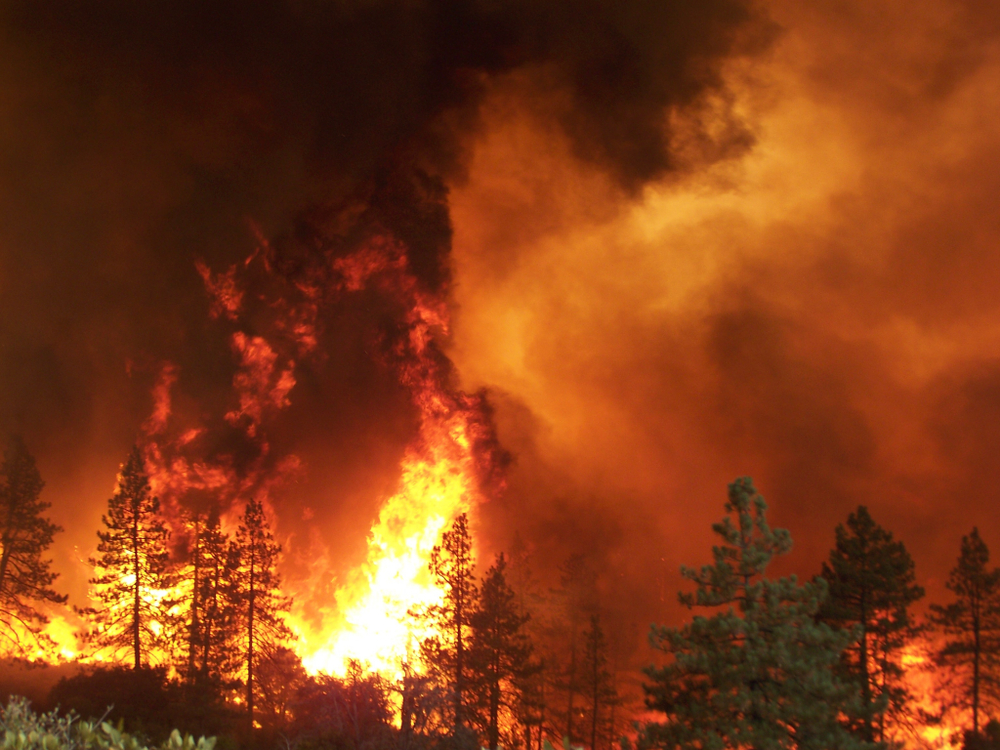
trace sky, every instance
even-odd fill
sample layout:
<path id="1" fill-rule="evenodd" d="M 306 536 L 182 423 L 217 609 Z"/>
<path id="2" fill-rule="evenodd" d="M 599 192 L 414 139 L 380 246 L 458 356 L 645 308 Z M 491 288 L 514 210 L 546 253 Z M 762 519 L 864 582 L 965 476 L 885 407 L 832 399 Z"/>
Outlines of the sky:
<path id="1" fill-rule="evenodd" d="M 268 450 L 225 427 L 237 368 L 224 316 L 213 308 L 197 263 L 220 274 L 267 243 L 282 283 L 256 280 L 251 329 L 270 335 L 280 324 L 276 304 L 344 222 L 387 228 L 408 244 L 419 285 L 449 306 L 453 325 L 438 343 L 451 362 L 453 387 L 487 393 L 500 444 L 510 453 L 506 490 L 479 508 L 475 529 L 484 557 L 525 540 L 544 578 L 571 554 L 582 553 L 598 571 L 604 607 L 640 640 L 650 621 L 679 621 L 680 565 L 709 562 L 712 523 L 722 516 L 728 481 L 749 474 L 796 546 L 773 570 L 813 575 L 833 544 L 833 528 L 861 503 L 911 551 L 929 601 L 940 601 L 962 537 L 977 525 L 987 545 L 1000 544 L 996 448 L 1000 434 L 1000 213 L 1000 8 L 980 0 L 762 2 L 585 2 L 570 12 L 559 2 L 276 0 L 258 4 L 178 2 L 155 13 L 141 5 L 47 1 L 7 4 L 0 17 L 0 429 L 20 431 L 38 460 L 53 518 L 66 529 L 51 550 L 65 590 L 81 604 L 97 527 L 118 468 L 154 408 L 152 392 L 170 361 L 178 374 L 173 409 L 182 423 L 209 425 L 198 451 L 275 472 L 281 456 L 298 456 L 296 475 L 271 497 L 280 533 L 290 551 L 321 543 L 341 573 L 359 562 L 380 498 L 391 492 L 418 417 L 373 344 L 401 313 L 373 296 L 323 307 L 317 350 L 295 359 L 295 385 L 268 427 Z"/>

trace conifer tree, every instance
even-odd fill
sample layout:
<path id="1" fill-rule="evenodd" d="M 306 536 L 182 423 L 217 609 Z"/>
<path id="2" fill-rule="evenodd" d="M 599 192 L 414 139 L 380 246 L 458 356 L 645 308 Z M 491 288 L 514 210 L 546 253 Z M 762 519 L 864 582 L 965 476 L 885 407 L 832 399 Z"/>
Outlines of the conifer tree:
<path id="1" fill-rule="evenodd" d="M 210 512 L 192 514 L 187 525 L 191 536 L 190 557 L 186 572 L 190 581 L 187 623 L 188 632 L 187 679 L 190 684 L 220 688 L 239 671 L 240 656 L 236 644 L 236 619 L 235 582 L 237 557 L 229 539 L 221 530 L 218 510 L 213 508 Z"/>
<path id="2" fill-rule="evenodd" d="M 664 721 L 646 723 L 639 735 L 640 746 L 662 748 L 733 748 L 819 750 L 851 750 L 871 747 L 847 731 L 838 721 L 838 714 L 847 709 L 852 690 L 837 679 L 833 669 L 851 636 L 815 622 L 815 614 L 827 590 L 822 578 L 801 586 L 794 577 L 773 580 L 763 576 L 771 557 L 789 552 L 792 542 L 787 530 L 770 528 L 766 519 L 766 504 L 747 477 L 730 484 L 725 520 L 712 526 L 722 542 L 713 548 L 714 563 L 697 570 L 682 568 L 682 575 L 696 585 L 696 592 L 679 595 L 683 605 L 711 609 L 715 614 L 699 616 L 680 628 L 654 626 L 650 643 L 673 658 L 665 665 L 644 670 L 651 682 L 645 685 L 647 707 L 666 715 Z"/>
<path id="3" fill-rule="evenodd" d="M 235 576 L 235 596 L 239 629 L 238 639 L 242 647 L 245 676 L 247 717 L 249 730 L 253 731 L 255 703 L 259 691 L 255 683 L 255 672 L 266 655 L 292 639 L 293 635 L 283 620 L 290 603 L 280 592 L 281 581 L 277 569 L 280 547 L 274 540 L 261 501 L 251 499 L 247 503 L 237 531 L 234 549 L 237 566 Z"/>
<path id="4" fill-rule="evenodd" d="M 606 639 L 601 625 L 599 615 L 591 615 L 589 626 L 583 636 L 582 690 L 588 702 L 590 725 L 590 750 L 597 750 L 598 736 L 602 710 L 609 710 L 606 719 L 610 721 L 610 710 L 617 702 L 618 697 L 614 682 L 614 677 L 608 666 Z"/>
<path id="5" fill-rule="evenodd" d="M 44 485 L 35 463 L 20 437 L 14 436 L 8 441 L 0 470 L 0 652 L 26 654 L 30 644 L 25 638 L 36 645 L 46 641 L 40 630 L 49 620 L 38 608 L 39 603 L 63 603 L 67 598 L 50 587 L 58 575 L 50 570 L 51 561 L 43 557 L 51 544 L 55 533 L 63 530 L 42 515 L 51 505 L 39 499 Z"/>
<path id="6" fill-rule="evenodd" d="M 540 653 L 554 637 L 552 612 L 545 606 L 553 597 L 545 597 L 532 569 L 532 555 L 519 534 L 515 533 L 505 574 L 506 579 L 515 595 L 517 608 L 522 615 L 528 618 L 525 624 L 526 634 L 536 654 Z M 526 750 L 531 750 L 534 745 L 540 750 L 547 716 L 546 703 L 552 692 L 548 685 L 553 678 L 551 666 L 554 661 L 548 653 L 549 659 L 536 658 L 530 673 L 521 676 L 514 685 L 517 691 L 515 717 L 523 732 L 523 743 Z"/>
<path id="7" fill-rule="evenodd" d="M 473 688 L 477 696 L 476 706 L 486 731 L 487 749 L 496 750 L 500 742 L 499 727 L 501 709 L 512 709 L 518 682 L 529 676 L 535 668 L 531 661 L 532 645 L 523 629 L 529 618 L 517 605 L 516 595 L 506 581 L 506 559 L 502 553 L 484 577 L 477 605 L 470 618 L 472 633 L 469 645 L 469 661 L 476 683 Z"/>
<path id="8" fill-rule="evenodd" d="M 108 650 L 115 659 L 131 650 L 133 668 L 137 670 L 150 661 L 150 651 L 164 646 L 172 615 L 170 611 L 175 603 L 166 593 L 172 584 L 167 545 L 168 532 L 159 514 L 159 500 L 150 494 L 149 482 L 138 447 L 134 447 L 120 472 L 116 490 L 108 504 L 108 513 L 101 516 L 105 531 L 99 531 L 98 557 L 89 559 L 97 574 L 90 580 L 93 596 L 102 606 L 84 611 L 91 616 L 96 627 L 89 635 L 98 650 Z"/>
<path id="9" fill-rule="evenodd" d="M 853 719 L 851 728 L 867 741 L 885 742 L 885 715 L 900 715 L 912 698 L 901 682 L 902 670 L 899 660 L 902 649 L 915 631 L 909 608 L 924 595 L 924 590 L 915 583 L 914 563 L 903 543 L 894 540 L 892 534 L 876 523 L 864 505 L 848 516 L 847 526 L 838 525 L 835 533 L 836 541 L 828 562 L 823 563 L 821 575 L 829 587 L 829 594 L 820 609 L 819 618 L 832 626 L 854 631 L 858 637 L 844 653 L 841 665 L 842 676 L 857 685 L 861 698 L 860 715 Z"/>
<path id="10" fill-rule="evenodd" d="M 596 611 L 595 593 L 596 585 L 596 576 L 583 554 L 573 554 L 560 568 L 560 587 L 557 593 L 562 605 L 561 641 L 565 650 L 561 660 L 562 666 L 557 681 L 557 688 L 565 693 L 565 713 L 561 715 L 563 730 L 562 736 L 574 740 L 579 739 L 578 722 L 584 711 L 582 702 L 587 699 L 580 696 L 581 687 L 580 642 L 582 624 Z"/>
<path id="11" fill-rule="evenodd" d="M 945 636 L 944 643 L 937 652 L 935 661 L 943 670 L 942 692 L 949 707 L 966 709 L 971 712 L 972 734 L 978 736 L 983 706 L 1000 706 L 1000 571 L 988 567 L 989 551 L 976 528 L 962 539 L 960 556 L 945 585 L 955 596 L 954 602 L 945 606 L 932 604 L 930 620 Z"/>
<path id="12" fill-rule="evenodd" d="M 428 608 L 422 616 L 434 624 L 440 635 L 424 642 L 421 647 L 423 661 L 446 686 L 451 698 L 451 724 L 456 736 L 466 724 L 465 709 L 469 679 L 468 649 L 472 615 L 475 610 L 477 595 L 473 568 L 472 543 L 466 514 L 461 514 L 442 536 L 442 543 L 432 550 L 429 567 L 434 579 L 444 592 L 443 603 Z"/>

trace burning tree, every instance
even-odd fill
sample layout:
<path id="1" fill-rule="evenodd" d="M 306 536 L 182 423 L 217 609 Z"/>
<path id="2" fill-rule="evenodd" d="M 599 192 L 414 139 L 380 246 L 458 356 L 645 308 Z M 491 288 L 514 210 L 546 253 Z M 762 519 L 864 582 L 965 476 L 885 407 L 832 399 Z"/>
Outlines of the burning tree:
<path id="1" fill-rule="evenodd" d="M 248 724 L 251 732 L 254 726 L 255 700 L 260 692 L 255 682 L 255 673 L 263 661 L 283 643 L 292 639 L 293 635 L 282 618 L 289 608 L 289 601 L 280 594 L 280 577 L 276 570 L 281 547 L 274 541 L 261 501 L 252 499 L 247 502 L 236 536 L 235 552 L 238 563 L 235 576 L 236 586 L 235 600 L 238 610 L 239 633 L 237 637 L 242 648 L 246 673 L 245 694 Z"/>
<path id="2" fill-rule="evenodd" d="M 40 630 L 49 621 L 36 605 L 43 602 L 62 603 L 67 599 L 50 588 L 57 575 L 49 570 L 51 562 L 42 557 L 53 541 L 54 533 L 63 530 L 42 515 L 51 505 L 39 499 L 44 484 L 33 459 L 20 437 L 13 436 L 7 445 L 0 473 L 0 643 L 5 644 L 4 651 L 26 654 L 27 645 L 23 638 L 28 637 L 36 643 L 44 639 Z"/>
<path id="3" fill-rule="evenodd" d="M 988 568 L 989 550 L 979 535 L 977 527 L 970 534 L 962 538 L 960 556 L 945 585 L 955 596 L 955 601 L 947 606 L 931 605 L 931 621 L 946 636 L 943 644 L 936 654 L 937 665 L 944 667 L 942 691 L 946 696 L 946 707 L 966 709 L 971 712 L 971 730 L 974 737 L 979 734 L 980 712 L 984 704 L 995 706 L 1000 702 L 1000 578 L 1000 570 Z"/>
<path id="4" fill-rule="evenodd" d="M 841 666 L 843 676 L 858 686 L 862 702 L 861 714 L 852 721 L 852 729 L 868 742 L 875 741 L 877 720 L 879 742 L 885 742 L 885 715 L 899 715 L 912 697 L 901 682 L 902 673 L 899 658 L 914 629 L 909 607 L 924 595 L 923 588 L 915 584 L 914 563 L 903 543 L 893 540 L 892 534 L 873 521 L 865 505 L 848 516 L 846 529 L 843 523 L 835 528 L 836 543 L 827 563 L 823 564 L 821 575 L 829 585 L 829 594 L 820 609 L 820 619 L 836 627 L 852 630 L 857 634 L 856 639 L 844 653 Z"/>
<path id="5" fill-rule="evenodd" d="M 91 579 L 92 597 L 100 601 L 101 607 L 82 610 L 92 618 L 94 626 L 88 637 L 98 650 L 109 650 L 115 658 L 124 651 L 132 650 L 133 668 L 138 670 L 148 661 L 150 652 L 165 647 L 167 631 L 175 614 L 171 611 L 176 603 L 170 597 L 172 582 L 167 545 L 169 533 L 159 515 L 159 499 L 151 495 L 149 481 L 138 446 L 134 447 L 119 474 L 117 488 L 108 505 L 108 513 L 101 518 L 106 530 L 98 532 L 100 556 L 89 560 L 98 575 Z"/>
<path id="6" fill-rule="evenodd" d="M 851 689 L 837 678 L 833 669 L 852 636 L 814 620 L 827 588 L 821 578 L 801 586 L 794 577 L 773 580 L 763 577 L 771 557 L 789 552 L 792 542 L 788 531 L 767 525 L 766 504 L 747 477 L 730 484 L 726 518 L 712 527 L 723 543 L 713 548 L 714 563 L 697 570 L 682 567 L 682 575 L 696 584 L 696 593 L 680 594 L 682 604 L 719 610 L 709 617 L 698 616 L 681 628 L 653 626 L 651 644 L 673 657 L 664 667 L 648 667 L 645 672 L 652 682 L 644 686 L 647 706 L 666 715 L 664 722 L 648 722 L 640 732 L 639 743 L 642 748 L 735 747 L 810 750 L 850 750 L 873 747 L 848 732 L 838 721 L 838 714 L 850 708 Z"/>

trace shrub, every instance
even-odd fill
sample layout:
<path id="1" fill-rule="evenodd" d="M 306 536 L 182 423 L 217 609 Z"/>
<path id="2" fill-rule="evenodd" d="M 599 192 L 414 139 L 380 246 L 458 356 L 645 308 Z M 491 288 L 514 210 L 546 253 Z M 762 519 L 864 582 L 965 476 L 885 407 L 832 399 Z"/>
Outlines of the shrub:
<path id="1" fill-rule="evenodd" d="M 56 710 L 40 714 L 34 712 L 25 698 L 14 696 L 0 712 L 0 750 L 151 750 L 135 737 L 123 731 L 121 721 L 117 727 L 106 721 L 82 721 L 72 712 L 62 715 Z M 214 750 L 215 738 L 200 737 L 196 742 L 190 735 L 183 736 L 175 729 L 167 740 L 152 750 Z"/>

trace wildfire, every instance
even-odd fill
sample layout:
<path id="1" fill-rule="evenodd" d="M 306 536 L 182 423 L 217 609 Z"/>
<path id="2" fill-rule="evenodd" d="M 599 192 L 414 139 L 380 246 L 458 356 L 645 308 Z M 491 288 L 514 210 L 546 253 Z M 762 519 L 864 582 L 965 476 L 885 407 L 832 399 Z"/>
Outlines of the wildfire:
<path id="1" fill-rule="evenodd" d="M 400 482 L 394 494 L 384 501 L 369 534 L 367 559 L 331 594 L 328 566 L 316 564 L 311 581 L 292 585 L 297 594 L 288 621 L 299 637 L 294 645 L 309 672 L 345 673 L 350 659 L 389 676 L 400 675 L 404 660 L 418 670 L 417 645 L 431 633 L 410 613 L 441 601 L 442 595 L 427 570 L 430 556 L 444 529 L 461 514 L 473 512 L 497 481 L 498 462 L 484 397 L 460 393 L 450 385 L 450 365 L 436 343 L 448 334 L 448 310 L 443 298 L 427 291 L 412 273 L 405 246 L 388 237 L 374 237 L 345 255 L 340 251 L 321 256 L 310 270 L 289 283 L 288 292 L 267 303 L 275 316 L 272 330 L 239 331 L 241 315 L 249 297 L 242 289 L 241 271 L 273 273 L 267 241 L 244 264 L 215 275 L 203 263 L 196 266 L 212 302 L 211 317 L 238 328 L 229 337 L 237 368 L 232 383 L 234 404 L 221 418 L 257 446 L 261 459 L 237 471 L 225 456 L 208 459 L 199 454 L 203 426 L 174 424 L 172 390 L 183 374 L 171 362 L 164 363 L 153 391 L 154 411 L 144 425 L 143 454 L 153 493 L 161 498 L 161 507 L 182 526 L 186 496 L 193 492 L 216 497 L 224 512 L 250 493 L 266 499 L 272 489 L 301 468 L 297 456 L 264 459 L 271 450 L 266 433 L 270 416 L 290 407 L 294 399 L 296 360 L 316 351 L 320 307 L 328 300 L 368 290 L 384 296 L 399 313 L 401 326 L 382 341 L 377 355 L 410 393 L 419 416 L 419 431 L 402 457 Z M 183 600 L 185 591 L 173 591 L 174 599 Z"/>
<path id="2" fill-rule="evenodd" d="M 340 624 L 322 646 L 307 655 L 303 662 L 308 670 L 345 674 L 348 659 L 357 659 L 383 674 L 394 675 L 401 671 L 401 662 L 414 660 L 413 647 L 430 634 L 409 615 L 410 611 L 441 602 L 442 593 L 429 577 L 427 567 L 430 554 L 445 527 L 459 515 L 471 509 L 475 492 L 465 424 L 459 415 L 454 433 L 434 429 L 436 442 L 426 444 L 427 456 L 412 448 L 404 459 L 400 490 L 386 501 L 369 536 L 367 561 L 353 576 L 351 582 L 336 592 L 336 603 L 342 615 Z"/>
<path id="3" fill-rule="evenodd" d="M 489 432 L 481 400 L 451 391 L 432 347 L 435 330 L 447 333 L 447 314 L 443 305 L 422 295 L 407 269 L 405 255 L 398 245 L 383 240 L 333 264 L 342 275 L 345 291 L 357 291 L 367 283 L 377 283 L 408 304 L 408 335 L 396 348 L 401 383 L 409 387 L 421 417 L 419 436 L 404 454 L 399 490 L 385 502 L 368 538 L 368 559 L 335 594 L 338 615 L 334 627 L 317 636 L 303 635 L 304 664 L 310 671 L 346 674 L 348 660 L 357 660 L 388 676 L 401 676 L 404 661 L 419 668 L 415 647 L 431 633 L 410 613 L 440 602 L 443 594 L 428 574 L 428 560 L 445 527 L 461 514 L 471 512 L 483 498 L 480 482 L 482 464 L 495 458 L 482 449 Z"/>

